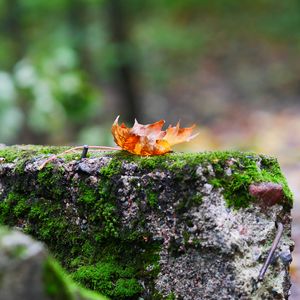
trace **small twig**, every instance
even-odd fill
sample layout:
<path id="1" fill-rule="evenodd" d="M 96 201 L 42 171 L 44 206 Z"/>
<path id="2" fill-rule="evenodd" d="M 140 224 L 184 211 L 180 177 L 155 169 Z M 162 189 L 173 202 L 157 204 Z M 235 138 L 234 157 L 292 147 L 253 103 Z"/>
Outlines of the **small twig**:
<path id="1" fill-rule="evenodd" d="M 262 281 L 267 270 L 271 262 L 275 251 L 281 238 L 283 231 L 283 227 L 282 223 L 278 222 L 275 222 L 275 225 L 277 229 L 277 232 L 275 238 L 269 251 L 269 253 L 266 260 L 265 260 L 264 264 L 261 269 L 259 273 L 258 280 L 261 281 Z"/>
<path id="2" fill-rule="evenodd" d="M 96 149 L 100 151 L 106 151 L 117 150 L 121 150 L 121 148 L 119 147 L 100 146 L 89 146 L 89 149 Z M 63 152 L 57 155 L 62 155 L 72 152 L 81 150 L 86 146 L 76 146 L 78 147 L 74 147 Z"/>
<path id="3" fill-rule="evenodd" d="M 64 155 L 75 151 L 79 151 L 83 150 L 83 152 L 86 146 L 87 148 L 86 144 L 85 146 L 80 146 L 74 147 L 56 155 L 54 155 L 50 156 L 47 160 L 45 160 L 39 168 L 40 170 L 44 168 L 48 163 L 56 159 L 57 159 L 58 156 Z M 89 149 L 91 149 L 99 151 L 112 151 L 121 150 L 121 148 L 119 147 L 100 146 L 99 146 L 88 146 Z"/>
<path id="4" fill-rule="evenodd" d="M 82 159 L 87 157 L 88 149 L 89 151 L 89 146 L 88 145 L 84 145 L 83 148 L 81 156 L 81 160 Z"/>

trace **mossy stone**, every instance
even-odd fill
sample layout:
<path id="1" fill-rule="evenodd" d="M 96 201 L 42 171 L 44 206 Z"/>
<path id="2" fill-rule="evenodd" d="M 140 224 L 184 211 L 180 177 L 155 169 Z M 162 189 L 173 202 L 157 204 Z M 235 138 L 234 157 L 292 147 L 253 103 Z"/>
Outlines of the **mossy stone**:
<path id="1" fill-rule="evenodd" d="M 31 166 L 35 163 L 40 163 L 52 154 L 57 154 L 65 150 L 65 147 L 17 146 L 0 148 L 0 157 L 4 158 L 2 165 L 13 164 L 9 172 L 2 171 L 0 178 L 5 186 L 0 198 L 0 223 L 12 226 L 17 226 L 38 239 L 45 242 L 54 255 L 70 273 L 73 278 L 87 287 L 98 291 L 114 299 L 137 299 L 143 290 L 140 280 L 147 281 L 151 287 L 150 293 L 159 295 L 153 284 L 159 271 L 159 257 L 162 241 L 153 241 L 151 235 L 146 228 L 147 221 L 141 213 L 139 220 L 131 223 L 129 228 L 122 223 L 123 203 L 120 199 L 124 190 L 120 192 L 122 181 L 127 176 L 133 176 L 132 184 L 135 195 L 133 200 L 126 196 L 128 212 L 132 201 L 141 208 L 146 203 L 144 210 L 158 212 L 164 209 L 165 199 L 172 190 L 178 193 L 178 203 L 176 210 L 178 216 L 192 207 L 201 205 L 203 194 L 196 192 L 199 179 L 199 167 L 204 170 L 207 183 L 222 191 L 227 206 L 238 210 L 252 205 L 256 201 L 248 192 L 250 183 L 269 182 L 279 183 L 283 186 L 284 198 L 280 204 L 288 211 L 292 206 L 292 195 L 276 159 L 262 155 L 232 151 L 224 151 L 193 153 L 172 153 L 160 156 L 148 157 L 137 156 L 121 151 L 91 154 L 90 157 L 105 157 L 109 159 L 93 176 L 98 179 L 97 183 L 91 183 L 91 174 L 79 172 L 77 166 L 79 159 L 78 153 L 64 156 L 46 165 L 42 170 Z M 167 174 L 163 180 L 156 177 L 156 173 Z M 129 171 L 123 168 L 131 164 L 136 168 Z M 189 233 L 184 231 L 185 244 L 189 239 Z M 193 245 L 199 247 L 200 241 L 195 241 Z M 161 185 L 166 197 L 161 196 Z M 167 299 L 173 299 L 174 295 L 170 294 Z M 164 184 L 169 189 L 163 189 Z M 225 172 L 230 169 L 230 174 Z"/>

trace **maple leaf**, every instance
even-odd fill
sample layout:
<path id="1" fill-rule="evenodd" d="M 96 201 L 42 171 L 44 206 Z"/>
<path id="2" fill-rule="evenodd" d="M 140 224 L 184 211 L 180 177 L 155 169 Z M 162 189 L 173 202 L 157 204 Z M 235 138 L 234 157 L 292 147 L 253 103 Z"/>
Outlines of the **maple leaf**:
<path id="1" fill-rule="evenodd" d="M 122 148 L 122 149 L 135 154 L 143 156 L 160 155 L 170 152 L 173 145 L 188 141 L 195 137 L 197 134 L 192 135 L 192 132 L 196 125 L 186 128 L 180 128 L 179 122 L 175 127 L 170 126 L 164 132 L 162 128 L 165 123 L 163 119 L 152 124 L 144 125 L 140 124 L 135 120 L 134 127 L 128 128 L 123 122 L 120 126 L 118 123 L 119 116 L 118 116 L 112 126 L 112 133 L 116 144 Z"/>

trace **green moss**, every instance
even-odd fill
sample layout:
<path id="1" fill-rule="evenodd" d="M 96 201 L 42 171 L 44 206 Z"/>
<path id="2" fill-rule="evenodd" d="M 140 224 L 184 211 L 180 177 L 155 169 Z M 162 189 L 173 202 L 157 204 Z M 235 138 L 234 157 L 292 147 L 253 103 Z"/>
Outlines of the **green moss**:
<path id="1" fill-rule="evenodd" d="M 5 199 L 0 202 L 0 223 L 12 226 L 17 225 L 22 227 L 25 233 L 32 234 L 42 241 L 46 242 L 49 247 L 53 250 L 56 251 L 65 244 L 58 245 L 59 240 L 65 241 L 65 243 L 68 243 L 68 231 L 69 225 L 66 219 L 62 216 L 60 214 L 62 210 L 61 205 L 45 199 L 41 200 L 16 192 L 11 191 Z"/>
<path id="2" fill-rule="evenodd" d="M 150 170 L 159 169 L 167 169 L 182 177 L 184 174 L 183 170 L 188 166 L 190 173 L 195 166 L 208 163 L 212 164 L 217 178 L 211 178 L 211 183 L 216 187 L 223 187 L 224 191 L 224 196 L 228 205 L 238 208 L 245 207 L 254 200 L 248 194 L 248 188 L 250 183 L 268 181 L 282 184 L 285 196 L 285 204 L 287 207 L 292 204 L 292 195 L 290 191 L 276 159 L 258 155 L 251 153 L 243 153 L 236 151 L 226 151 L 206 152 L 194 154 L 195 153 L 172 153 L 160 156 L 144 157 L 133 155 L 124 151 L 116 151 L 109 154 L 113 159 L 109 165 L 101 169 L 101 175 L 107 178 L 117 175 L 120 171 L 123 160 L 136 163 L 142 169 Z M 34 156 L 42 154 L 55 154 L 60 153 L 67 149 L 66 147 L 51 147 L 25 146 L 22 148 L 13 147 L 5 148 L 0 150 L 0 157 L 4 158 L 6 162 L 11 162 L 18 159 L 19 169 L 22 170 L 24 160 L 30 156 Z M 224 173 L 224 167 L 227 161 L 233 157 L 238 163 L 233 167 L 234 171 L 232 176 L 225 178 Z M 261 159 L 265 168 L 260 172 L 256 165 L 257 159 Z M 65 155 L 64 159 L 79 159 L 78 153 Z M 155 195 L 150 193 L 149 200 L 151 205 L 155 205 Z M 106 214 L 110 214 L 113 208 L 108 206 Z M 113 227 L 113 222 L 107 222 L 108 227 Z M 39 175 L 40 182 L 43 178 L 43 175 Z"/>
<path id="3" fill-rule="evenodd" d="M 156 277 L 159 271 L 158 259 L 159 259 L 158 253 L 160 248 L 160 246 L 156 244 L 148 244 L 140 239 L 135 240 L 136 245 L 133 247 L 131 242 L 127 242 L 121 239 L 113 241 L 106 241 L 105 247 L 98 249 L 99 252 L 95 253 L 89 264 L 82 265 L 72 273 L 72 277 L 78 282 L 91 289 L 96 290 L 114 299 L 136 299 L 142 290 L 142 286 L 137 281 L 145 276 L 147 281 Z"/>
<path id="4" fill-rule="evenodd" d="M 228 151 L 216 151 L 212 152 L 192 153 L 170 153 L 162 156 L 144 157 L 134 155 L 124 152 L 118 152 L 111 155 L 114 159 L 120 159 L 135 163 L 140 167 L 151 171 L 157 169 L 162 169 L 172 171 L 181 181 L 184 177 L 185 170 L 189 172 L 189 176 L 195 176 L 195 168 L 200 165 L 204 166 L 210 164 L 212 165 L 216 177 L 212 177 L 210 182 L 213 186 L 218 188 L 222 187 L 224 196 L 228 205 L 237 208 L 249 206 L 248 205 L 255 200 L 248 194 L 248 188 L 251 183 L 260 182 L 273 182 L 282 184 L 285 197 L 282 204 L 287 207 L 292 207 L 293 197 L 285 178 L 276 159 L 274 158 L 255 154 L 250 152 Z M 232 159 L 236 162 L 230 167 L 233 171 L 232 176 L 226 176 L 224 169 L 227 165 L 228 161 Z M 262 172 L 256 165 L 261 160 L 262 168 Z M 201 196 L 194 200 L 201 203 Z"/>
<path id="5" fill-rule="evenodd" d="M 100 175 L 101 175 L 106 179 L 110 178 L 115 175 L 117 175 L 121 172 L 120 171 L 122 165 L 122 161 L 117 159 L 112 159 L 109 164 L 100 169 Z"/>
<path id="6" fill-rule="evenodd" d="M 113 262 L 106 262 L 102 263 L 97 263 L 96 265 L 88 266 L 83 266 L 78 269 L 73 275 L 73 277 L 76 281 L 80 282 L 85 286 L 98 291 L 116 299 L 127 299 L 137 295 L 141 292 L 142 288 L 138 282 L 138 280 L 134 278 L 135 274 L 135 269 L 132 267 L 123 268 L 119 263 Z"/>
<path id="7" fill-rule="evenodd" d="M 223 186 L 222 181 L 218 178 L 214 178 L 210 180 L 210 184 L 211 184 L 216 188 L 221 188 Z"/>
<path id="8" fill-rule="evenodd" d="M 20 218 L 29 211 L 28 205 L 26 202 L 26 197 L 13 192 L 10 192 L 5 199 L 0 202 L 0 223 L 3 224 L 14 226 L 15 223 L 18 218 Z"/>
<path id="9" fill-rule="evenodd" d="M 150 206 L 153 207 L 157 207 L 158 203 L 158 195 L 154 192 L 150 190 L 151 191 L 148 191 L 146 192 L 147 200 Z"/>
<path id="10" fill-rule="evenodd" d="M 35 157 L 39 155 L 52 154 L 57 154 L 62 152 L 69 148 L 67 147 L 42 146 L 28 145 L 21 145 L 19 146 L 15 146 L 0 148 L 0 158 L 4 158 L 4 163 L 10 163 L 15 161 L 16 160 L 22 160 L 27 159 L 31 157 Z"/>
<path id="11" fill-rule="evenodd" d="M 87 218 L 89 222 L 97 223 L 101 231 L 101 235 L 102 236 L 98 235 L 98 239 L 118 236 L 118 219 L 117 208 L 115 203 L 115 199 L 111 191 L 112 187 L 111 186 L 110 177 L 103 176 L 102 180 L 101 180 L 97 189 L 89 187 L 88 185 L 82 182 L 79 182 L 78 187 L 79 191 L 78 196 L 78 202 L 80 211 L 81 211 L 83 215 L 85 211 L 90 210 L 94 212 L 88 215 Z"/>
<path id="12" fill-rule="evenodd" d="M 124 298 L 125 299 L 138 295 L 143 290 L 137 279 L 136 279 L 130 278 L 132 279 L 119 279 L 116 281 L 116 285 L 114 291 L 115 297 L 117 297 L 120 299 Z"/>
<path id="13" fill-rule="evenodd" d="M 44 277 L 45 291 L 47 295 L 51 296 L 52 299 L 59 300 L 72 300 L 74 299 L 72 291 L 73 290 L 67 278 L 67 277 L 60 268 L 57 262 L 51 259 L 47 259 L 45 263 L 44 270 Z"/>
<path id="14" fill-rule="evenodd" d="M 283 174 L 279 164 L 276 158 L 271 158 L 267 159 L 266 157 L 262 157 L 262 163 L 264 167 L 263 171 L 262 169 L 262 174 L 265 178 L 269 178 L 271 180 L 270 181 L 282 184 L 283 188 L 284 194 L 290 205 L 291 204 L 292 206 L 293 196 L 293 195 L 291 191 L 288 186 L 286 179 Z"/>
<path id="15" fill-rule="evenodd" d="M 271 157 L 263 156 L 252 153 L 244 153 L 236 151 L 215 151 L 216 152 L 190 153 L 172 153 L 161 156 L 147 157 L 142 157 L 136 156 L 123 152 L 112 154 L 112 157 L 125 160 L 129 162 L 135 162 L 139 167 L 149 169 L 147 170 L 162 169 L 168 170 L 176 174 L 181 173 L 180 181 L 184 176 L 185 169 L 189 172 L 189 176 L 195 176 L 195 168 L 200 165 L 212 165 L 216 177 L 211 177 L 210 183 L 215 187 L 219 188 L 222 187 L 224 196 L 228 205 L 237 208 L 249 206 L 248 205 L 255 200 L 249 195 L 248 190 L 250 184 L 258 182 L 269 182 L 280 183 L 283 187 L 285 198 L 282 204 L 288 208 L 292 206 L 293 197 L 276 159 Z M 231 159 L 235 163 L 230 166 L 233 175 L 227 176 L 224 171 Z M 196 202 L 201 202 L 201 196 L 195 198 Z M 261 169 L 256 165 L 260 162 L 262 166 Z"/>
<path id="16" fill-rule="evenodd" d="M 93 229 L 93 238 L 88 243 L 86 237 L 84 244 L 80 246 L 80 260 L 78 257 L 72 260 L 69 265 L 73 272 L 73 278 L 85 286 L 98 291 L 115 299 L 136 299 L 142 290 L 142 288 L 137 279 L 146 276 L 150 279 L 156 277 L 159 271 L 158 256 L 160 245 L 151 243 L 147 244 L 144 239 L 147 233 L 133 231 L 121 231 L 119 225 L 119 219 L 114 190 L 114 178 L 120 174 L 122 166 L 121 162 L 112 161 L 106 166 L 100 170 L 101 175 L 101 179 L 96 189 L 81 181 L 74 183 L 78 188 L 78 205 L 79 213 L 85 214 L 89 211 L 87 215 L 88 222 Z M 97 224 L 97 229 L 91 224 Z"/>
<path id="17" fill-rule="evenodd" d="M 43 194 L 46 190 L 51 197 L 57 197 L 58 199 L 63 196 L 64 191 L 61 187 L 64 181 L 64 169 L 60 168 L 53 168 L 53 165 L 49 164 L 43 168 L 43 169 L 38 172 L 37 179 L 37 184 L 38 182 L 40 188 L 43 189 Z"/>
<path id="18" fill-rule="evenodd" d="M 74 300 L 78 299 L 87 300 L 107 300 L 107 298 L 96 293 L 87 290 L 81 287 L 74 283 L 53 258 L 48 258 L 45 262 L 43 275 L 45 291 L 50 298 L 54 300 Z"/>
<path id="19" fill-rule="evenodd" d="M 86 207 L 94 205 L 95 201 L 97 198 L 96 191 L 84 183 L 80 181 L 79 185 L 78 202 L 81 203 L 82 203 L 82 205 Z"/>
<path id="20" fill-rule="evenodd" d="M 176 298 L 175 294 L 173 293 L 169 294 L 165 299 L 166 300 L 175 300 Z"/>
<path id="21" fill-rule="evenodd" d="M 151 300 L 174 300 L 176 299 L 176 295 L 172 292 L 167 296 L 163 296 L 160 292 L 156 292 L 151 296 Z"/>
<path id="22" fill-rule="evenodd" d="M 189 240 L 190 236 L 190 233 L 186 231 L 185 231 L 181 234 L 183 235 L 184 243 L 187 244 Z"/>
<path id="23" fill-rule="evenodd" d="M 194 206 L 195 205 L 200 205 L 202 202 L 202 198 L 203 198 L 202 194 L 198 193 L 196 193 L 196 194 L 192 196 L 191 200 Z"/>
<path id="24" fill-rule="evenodd" d="M 62 247 L 70 244 L 70 238 L 68 234 L 70 227 L 65 217 L 62 213 L 63 209 L 62 197 L 65 191 L 61 188 L 63 178 L 61 172 L 54 170 L 50 165 L 45 167 L 37 176 L 31 179 L 36 183 L 34 190 L 23 181 L 21 176 L 15 178 L 19 179 L 13 183 L 13 187 L 4 199 L 0 203 L 0 223 L 7 224 L 12 226 L 16 225 L 23 228 L 24 232 L 30 234 L 47 243 L 50 249 L 56 253 L 60 253 Z M 57 241 L 62 241 L 59 245 Z M 65 251 L 68 251 L 67 247 Z"/>
<path id="25" fill-rule="evenodd" d="M 21 156 L 22 158 L 22 154 L 23 154 L 21 150 L 18 150 L 15 148 L 8 147 L 10 148 L 1 148 L 0 151 L 0 157 L 3 158 L 4 158 L 4 163 L 10 163 L 16 160 L 16 159 L 20 159 Z M 24 153 L 26 153 L 25 151 Z"/>
<path id="26" fill-rule="evenodd" d="M 217 169 L 221 166 L 222 171 L 226 166 L 226 161 L 218 161 L 211 163 L 216 174 L 216 177 L 211 179 L 210 183 L 215 187 L 223 189 L 223 194 L 228 206 L 231 206 L 235 208 L 247 207 L 250 203 L 256 200 L 249 193 L 249 187 L 251 183 L 268 182 L 278 183 L 283 186 L 284 198 L 282 201 L 282 205 L 288 209 L 292 206 L 293 198 L 292 194 L 288 187 L 286 180 L 283 175 L 276 159 L 262 156 L 255 156 L 252 154 L 242 156 L 234 157 L 234 165 L 229 166 L 233 174 L 227 175 L 219 170 Z M 262 166 L 258 167 L 259 162 Z"/>

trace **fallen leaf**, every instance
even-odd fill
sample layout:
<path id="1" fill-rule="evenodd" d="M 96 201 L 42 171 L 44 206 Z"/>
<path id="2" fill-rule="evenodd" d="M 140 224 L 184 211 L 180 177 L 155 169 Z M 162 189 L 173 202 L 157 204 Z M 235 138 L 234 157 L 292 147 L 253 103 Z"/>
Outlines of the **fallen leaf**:
<path id="1" fill-rule="evenodd" d="M 170 126 L 164 132 L 162 128 L 166 121 L 161 120 L 152 124 L 144 125 L 140 124 L 135 120 L 134 127 L 128 128 L 123 122 L 120 126 L 118 123 L 118 116 L 112 126 L 112 133 L 116 144 L 122 148 L 122 149 L 135 154 L 143 156 L 160 155 L 170 152 L 173 145 L 188 141 L 195 137 L 197 134 L 192 135 L 192 132 L 196 125 L 186 128 L 180 128 L 179 122 L 175 127 Z"/>

